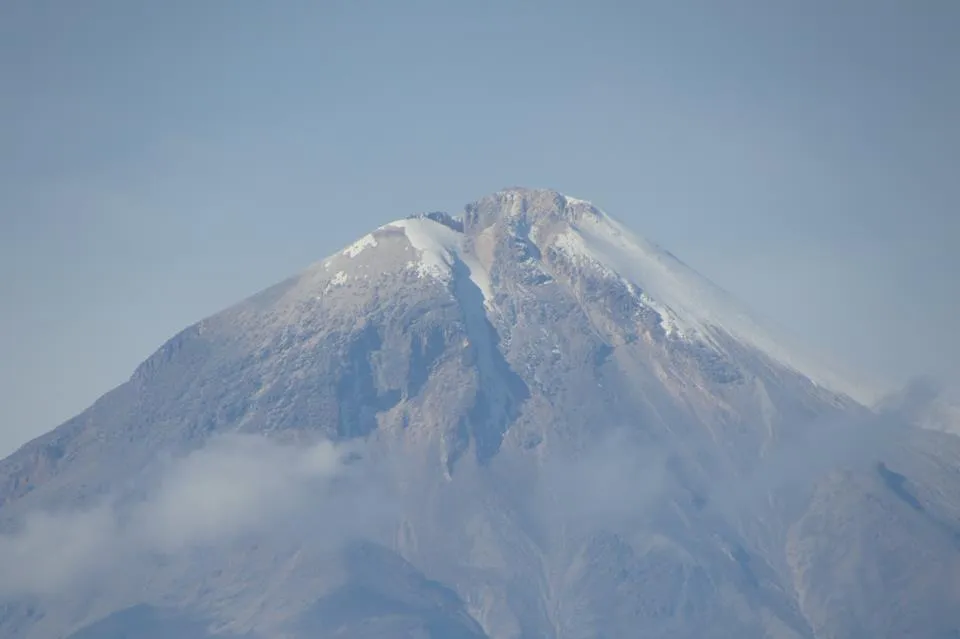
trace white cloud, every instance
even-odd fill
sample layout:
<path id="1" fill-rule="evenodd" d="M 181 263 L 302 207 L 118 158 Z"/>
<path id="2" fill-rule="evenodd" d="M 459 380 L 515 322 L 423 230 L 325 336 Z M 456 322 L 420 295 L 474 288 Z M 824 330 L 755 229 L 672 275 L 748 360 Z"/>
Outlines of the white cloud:
<path id="1" fill-rule="evenodd" d="M 322 442 L 306 448 L 275 444 L 264 438 L 235 436 L 214 440 L 204 448 L 173 464 L 164 475 L 158 490 L 138 511 L 135 518 L 141 536 L 157 549 L 169 551 L 191 544 L 211 542 L 236 533 L 267 525 L 307 502 L 310 492 L 319 488 L 342 469 L 340 448 L 329 442 Z"/>
<path id="2" fill-rule="evenodd" d="M 261 436 L 231 436 L 214 438 L 205 447 L 169 463 L 143 501 L 123 509 L 115 499 L 88 510 L 68 512 L 35 512 L 27 516 L 17 532 L 0 537 L 0 595 L 47 595 L 61 592 L 142 553 L 173 553 L 188 547 L 221 542 L 236 536 L 281 525 L 285 518 L 308 511 L 317 512 L 350 499 L 373 494 L 376 490 L 358 481 L 346 487 L 346 492 L 333 494 L 331 481 L 348 478 L 349 458 L 356 459 L 357 448 L 323 441 L 309 446 L 284 445 Z M 336 525 L 349 528 L 349 518 L 339 517 Z M 353 473 L 355 480 L 363 474 Z"/>
<path id="3" fill-rule="evenodd" d="M 27 517 L 22 528 L 17 534 L 0 536 L 0 594 L 53 594 L 75 585 L 82 576 L 95 569 L 117 536 L 116 520 L 110 508 L 106 506 L 87 511 L 67 514 L 33 513 Z"/>

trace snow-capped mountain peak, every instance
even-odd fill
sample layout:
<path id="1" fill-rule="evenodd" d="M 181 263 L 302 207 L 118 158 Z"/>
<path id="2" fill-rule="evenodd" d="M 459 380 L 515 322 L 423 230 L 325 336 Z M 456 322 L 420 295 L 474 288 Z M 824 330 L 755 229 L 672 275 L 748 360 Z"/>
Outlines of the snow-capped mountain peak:
<path id="1" fill-rule="evenodd" d="M 840 374 L 780 330 L 772 329 L 769 321 L 761 321 L 739 301 L 657 244 L 638 235 L 593 203 L 552 190 L 514 187 L 491 194 L 468 205 L 461 217 L 438 212 L 412 216 L 385 225 L 344 250 L 344 254 L 352 256 L 377 245 L 376 237 L 400 230 L 419 255 L 407 264 L 419 274 L 449 282 L 455 267 L 460 263 L 483 294 L 486 308 L 491 310 L 495 294 L 491 271 L 500 271 L 495 262 L 519 258 L 532 263 L 527 266 L 553 277 L 548 255 L 560 254 L 577 268 L 597 269 L 607 277 L 627 283 L 639 302 L 659 316 L 661 326 L 669 338 L 697 342 L 721 353 L 728 338 L 758 350 L 775 361 L 808 378 L 817 385 L 847 395 L 863 403 L 872 403 L 876 392 Z M 518 251 L 492 250 L 499 238 L 500 244 L 521 247 Z"/>

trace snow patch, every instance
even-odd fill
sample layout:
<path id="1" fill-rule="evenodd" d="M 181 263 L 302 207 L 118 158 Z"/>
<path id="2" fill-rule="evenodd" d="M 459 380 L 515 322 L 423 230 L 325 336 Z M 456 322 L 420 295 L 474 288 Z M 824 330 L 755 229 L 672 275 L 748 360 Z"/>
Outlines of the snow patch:
<path id="1" fill-rule="evenodd" d="M 330 286 L 340 286 L 346 283 L 348 279 L 348 274 L 344 271 L 338 271 L 330 281 Z"/>
<path id="2" fill-rule="evenodd" d="M 728 296 L 664 250 L 634 235 L 612 220 L 605 219 L 598 221 L 585 220 L 576 229 L 589 253 L 605 264 L 609 268 L 633 282 L 659 303 L 664 304 L 687 330 L 709 340 L 717 327 L 730 335 L 751 342 L 761 338 L 762 331 L 758 325 L 730 300 Z"/>
<path id="3" fill-rule="evenodd" d="M 680 328 L 677 320 L 671 311 L 658 303 L 646 293 L 641 291 L 639 297 L 642 304 L 657 313 L 660 318 L 660 325 L 667 336 L 684 338 L 685 336 L 683 332 Z"/>
<path id="4" fill-rule="evenodd" d="M 569 229 L 557 234 L 554 239 L 554 246 L 558 249 L 567 254 L 568 257 L 577 262 L 592 261 L 596 261 L 587 251 L 582 237 L 572 229 Z"/>
<path id="5" fill-rule="evenodd" d="M 623 274 L 602 254 L 598 255 L 588 244 L 587 240 L 575 228 L 569 228 L 563 232 L 558 234 L 554 240 L 554 247 L 563 252 L 570 260 L 579 265 L 589 264 L 598 269 L 604 276 L 621 279 L 630 285 L 631 290 L 640 289 L 639 298 L 641 303 L 657 313 L 660 317 L 660 324 L 667 335 L 684 337 L 684 331 L 675 312 L 666 306 L 658 302 L 645 292 L 641 283 Z"/>
<path id="6" fill-rule="evenodd" d="M 660 317 L 667 318 L 676 330 L 689 336 L 695 335 L 719 351 L 723 350 L 717 341 L 718 331 L 755 348 L 818 385 L 839 391 L 863 402 L 868 391 L 849 384 L 839 375 L 807 356 L 785 336 L 771 334 L 732 297 L 662 248 L 634 234 L 605 214 L 596 219 L 586 218 L 571 227 L 571 233 L 580 239 L 563 239 L 563 246 L 568 250 L 582 251 L 639 288 L 667 312 Z"/>
<path id="7" fill-rule="evenodd" d="M 377 247 L 377 241 L 371 233 L 358 240 L 342 251 L 342 254 L 350 258 L 353 258 L 360 254 L 363 250 L 369 247 Z"/>
<path id="8" fill-rule="evenodd" d="M 593 207 L 593 204 L 591 202 L 581 199 L 565 195 L 564 198 L 569 205 L 577 206 L 578 205 L 589 207 Z"/>
<path id="9" fill-rule="evenodd" d="M 492 303 L 493 295 L 489 274 L 471 252 L 467 251 L 464 245 L 465 236 L 461 233 L 429 218 L 411 218 L 397 221 L 387 225 L 387 227 L 403 230 L 411 246 L 420 253 L 420 260 L 415 264 L 420 277 L 433 277 L 447 283 L 451 278 L 453 266 L 459 260 L 468 270 L 470 279 L 480 290 L 486 306 Z"/>
<path id="10" fill-rule="evenodd" d="M 459 257 L 468 269 L 470 279 L 479 289 L 483 297 L 485 305 L 492 303 L 493 297 L 492 287 L 489 274 L 475 257 L 464 253 L 460 253 Z"/>
<path id="11" fill-rule="evenodd" d="M 456 232 L 443 225 L 428 219 L 418 218 L 401 220 L 387 226 L 402 230 L 413 248 L 420 253 L 420 259 L 416 266 L 420 277 L 430 276 L 445 281 L 449 280 L 458 241 Z"/>

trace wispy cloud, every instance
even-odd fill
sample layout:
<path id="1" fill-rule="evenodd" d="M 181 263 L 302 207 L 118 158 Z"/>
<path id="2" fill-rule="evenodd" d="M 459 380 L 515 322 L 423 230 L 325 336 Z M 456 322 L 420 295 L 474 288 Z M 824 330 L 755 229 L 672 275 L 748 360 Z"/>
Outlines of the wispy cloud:
<path id="1" fill-rule="evenodd" d="M 786 438 L 743 477 L 733 477 L 712 486 L 708 498 L 710 508 L 727 516 L 738 517 L 752 513 L 778 491 L 796 489 L 802 492 L 810 489 L 833 470 L 862 470 L 879 462 L 898 448 L 914 423 L 916 415 L 931 405 L 939 395 L 939 387 L 927 378 L 912 381 L 898 396 L 891 396 L 875 410 L 853 415 L 843 414 L 824 419 L 792 423 L 783 429 Z"/>
<path id="2" fill-rule="evenodd" d="M 563 454 L 551 458 L 542 470 L 535 495 L 548 523 L 564 523 L 578 529 L 618 528 L 643 515 L 661 498 L 667 480 L 666 453 L 663 448 L 640 440 L 635 431 L 619 428 L 606 434 L 577 454 Z"/>
<path id="3" fill-rule="evenodd" d="M 117 540 L 117 522 L 111 509 L 105 506 L 91 510 L 66 514 L 37 512 L 30 514 L 17 534 L 0 537 L 0 595 L 36 594 L 41 595 L 57 593 L 78 584 L 84 575 L 91 574 L 107 556 L 107 552 Z"/>
<path id="4" fill-rule="evenodd" d="M 371 512 L 384 512 L 373 505 L 380 486 L 371 486 L 377 473 L 364 473 L 360 447 L 322 442 L 307 446 L 282 445 L 264 437 L 235 435 L 212 439 L 204 448 L 168 463 L 140 502 L 123 505 L 118 495 L 90 510 L 66 512 L 34 512 L 26 517 L 17 533 L 0 536 L 0 595 L 53 594 L 74 587 L 96 574 L 109 572 L 125 560 L 146 553 L 174 553 L 192 547 L 222 542 L 243 535 L 282 526 L 287 519 L 317 517 L 323 521 L 329 534 L 334 527 L 344 534 L 326 536 L 333 542 L 349 532 L 360 532 Z"/>

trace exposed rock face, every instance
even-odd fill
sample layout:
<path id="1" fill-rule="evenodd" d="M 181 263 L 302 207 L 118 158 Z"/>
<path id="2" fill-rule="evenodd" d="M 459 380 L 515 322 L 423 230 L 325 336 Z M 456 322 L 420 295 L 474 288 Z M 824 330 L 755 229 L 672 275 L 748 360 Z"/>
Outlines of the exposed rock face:
<path id="1" fill-rule="evenodd" d="M 547 190 L 508 189 L 470 204 L 461 218 L 433 212 L 388 224 L 307 271 L 181 332 L 90 409 L 0 463 L 0 636 L 110 638 L 132 630 L 182 636 L 307 637 L 949 637 L 960 627 L 960 439 L 912 426 L 897 402 L 874 412 L 763 330 L 726 296 L 671 255 L 635 236 L 591 204 Z"/>

